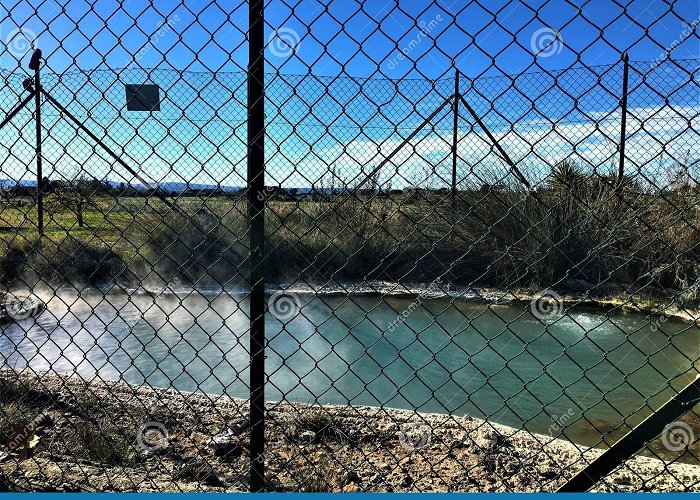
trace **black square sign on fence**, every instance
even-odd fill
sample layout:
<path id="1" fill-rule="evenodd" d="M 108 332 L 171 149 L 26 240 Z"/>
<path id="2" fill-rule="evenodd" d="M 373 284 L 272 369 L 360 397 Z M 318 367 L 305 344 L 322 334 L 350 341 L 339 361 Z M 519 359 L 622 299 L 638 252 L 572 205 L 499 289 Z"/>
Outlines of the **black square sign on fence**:
<path id="1" fill-rule="evenodd" d="M 159 86 L 154 84 L 125 84 L 126 94 L 127 110 L 132 111 L 160 111 L 160 105 Z"/>

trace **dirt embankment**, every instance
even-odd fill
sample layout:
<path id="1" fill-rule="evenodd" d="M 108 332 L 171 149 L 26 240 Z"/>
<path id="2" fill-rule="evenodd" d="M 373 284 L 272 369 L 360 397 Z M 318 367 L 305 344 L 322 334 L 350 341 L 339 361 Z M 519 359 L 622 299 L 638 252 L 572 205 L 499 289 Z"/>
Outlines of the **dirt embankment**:
<path id="1" fill-rule="evenodd" d="M 631 292 L 616 284 L 607 284 L 594 285 L 581 280 L 567 280 L 563 287 L 552 290 L 477 288 L 455 285 L 441 281 L 435 281 L 431 283 L 412 283 L 404 284 L 382 281 L 368 281 L 360 283 L 291 283 L 280 287 L 286 291 L 293 293 L 325 295 L 379 295 L 399 297 L 449 298 L 455 300 L 460 300 L 485 303 L 510 303 L 540 308 L 549 313 L 553 307 L 562 312 L 571 307 L 592 307 L 615 311 L 648 314 L 666 319 L 673 319 L 696 324 L 700 323 L 700 310 L 696 306 L 684 303 L 681 296 L 669 295 L 668 291 L 657 290 L 647 287 L 644 293 Z"/>
<path id="2" fill-rule="evenodd" d="M 17 374 L 7 371 L 0 376 L 4 451 L 0 453 L 0 473 L 11 490 L 70 491 L 246 491 L 249 477 L 249 445 L 248 402 L 221 396 L 187 393 L 48 374 Z M 582 448 L 568 442 L 467 417 L 419 413 L 402 410 L 279 403 L 267 403 L 265 459 L 270 490 L 287 491 L 553 491 L 601 451 Z M 638 456 L 628 461 L 596 489 L 608 491 L 679 491 L 700 489 L 700 466 L 667 463 Z"/>

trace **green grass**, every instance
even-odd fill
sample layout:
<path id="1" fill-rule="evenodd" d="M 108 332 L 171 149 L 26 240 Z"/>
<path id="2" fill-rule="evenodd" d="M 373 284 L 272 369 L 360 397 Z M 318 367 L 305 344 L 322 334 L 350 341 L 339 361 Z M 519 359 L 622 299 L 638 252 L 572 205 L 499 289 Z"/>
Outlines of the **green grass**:
<path id="1" fill-rule="evenodd" d="M 318 442 L 328 440 L 333 440 L 342 441 L 347 440 L 349 436 L 338 423 L 334 421 L 333 417 L 326 411 L 322 409 L 308 409 L 295 416 L 291 426 L 292 434 L 297 438 L 308 443 L 309 438 L 302 437 L 302 433 L 311 432 L 313 437 L 312 442 Z"/>
<path id="2" fill-rule="evenodd" d="M 439 277 L 452 284 L 506 288 L 556 286 L 568 278 L 585 279 L 594 283 L 612 282 L 638 289 L 648 287 L 688 289 L 700 276 L 695 264 L 699 259 L 700 233 L 693 221 L 698 220 L 700 192 L 688 190 L 659 193 L 644 192 L 630 182 L 617 190 L 603 179 L 582 176 L 570 167 L 538 193 L 541 202 L 517 189 L 503 187 L 461 192 L 455 203 L 438 191 L 414 191 L 388 196 L 274 198 L 269 200 L 266 215 L 266 271 L 269 279 L 276 282 L 301 280 L 340 281 L 376 280 L 430 282 Z M 45 238 L 39 238 L 35 227 L 36 211 L 28 202 L 20 209 L 0 206 L 0 275 L 5 285 L 40 279 L 57 285 L 66 281 L 97 284 L 119 281 L 126 284 L 175 279 L 192 284 L 236 284 L 247 272 L 248 239 L 245 200 L 239 197 L 181 198 L 176 201 L 180 211 L 168 212 L 163 202 L 139 197 L 113 198 L 102 196 L 93 198 L 84 213 L 85 227 L 78 228 L 75 214 L 67 210 L 49 210 Z M 209 218 L 198 213 L 204 205 L 214 216 Z"/>
<path id="3" fill-rule="evenodd" d="M 93 462 L 106 466 L 117 466 L 129 463 L 134 459 L 137 453 L 136 447 L 126 437 L 123 432 L 108 420 L 103 420 L 98 426 L 85 422 L 78 424 L 74 424 L 75 428 L 65 433 L 60 439 L 60 445 L 71 455 L 76 458 Z"/>
<path id="4" fill-rule="evenodd" d="M 83 416 L 89 418 L 93 418 L 104 413 L 106 409 L 100 397 L 99 397 L 88 389 L 86 389 L 76 396 L 76 411 Z"/>
<path id="5" fill-rule="evenodd" d="M 31 385 L 17 378 L 2 377 L 0 380 L 0 444 L 4 443 L 13 436 L 19 426 L 26 425 L 41 408 L 44 404 L 37 400 L 37 396 Z"/>
<path id="6" fill-rule="evenodd" d="M 86 460 L 106 465 L 123 465 L 133 460 L 137 451 L 132 440 L 105 415 L 105 408 L 99 398 L 91 392 L 87 391 L 78 395 L 76 412 L 81 419 L 72 421 L 70 425 L 60 433 L 56 440 L 52 440 L 55 449 L 61 453 L 70 455 L 82 460 Z M 42 410 L 51 406 L 52 396 L 45 396 L 44 400 L 31 385 L 19 379 L 0 377 L 0 444 L 11 437 L 17 426 L 28 423 Z"/>
<path id="7" fill-rule="evenodd" d="M 18 378 L 0 377 L 0 403 L 23 403 L 27 402 L 31 399 L 32 389 L 32 385 Z"/>
<path id="8" fill-rule="evenodd" d="M 28 406 L 19 402 L 0 402 L 0 442 L 4 443 L 11 438 L 17 426 L 27 422 L 27 416 L 30 410 Z"/>

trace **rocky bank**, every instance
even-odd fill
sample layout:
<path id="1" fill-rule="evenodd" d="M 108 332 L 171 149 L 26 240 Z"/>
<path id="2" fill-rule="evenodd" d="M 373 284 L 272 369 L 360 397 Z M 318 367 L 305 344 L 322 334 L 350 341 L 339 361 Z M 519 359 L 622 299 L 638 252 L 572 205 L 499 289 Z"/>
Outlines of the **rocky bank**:
<path id="1" fill-rule="evenodd" d="M 248 402 L 227 397 L 133 386 L 122 382 L 105 382 L 45 373 L 37 374 L 5 371 L 0 378 L 0 419 L 5 419 L 0 429 L 6 447 L 0 453 L 0 489 L 42 491 L 244 491 L 248 489 L 250 432 Z M 265 462 L 269 490 L 284 491 L 553 491 L 601 452 L 577 446 L 569 442 L 472 418 L 368 407 L 328 406 L 269 402 L 267 409 Z M 700 466 L 677 463 L 669 464 L 652 458 L 638 457 L 629 460 L 595 488 L 600 491 L 698 491 L 700 487 Z"/>

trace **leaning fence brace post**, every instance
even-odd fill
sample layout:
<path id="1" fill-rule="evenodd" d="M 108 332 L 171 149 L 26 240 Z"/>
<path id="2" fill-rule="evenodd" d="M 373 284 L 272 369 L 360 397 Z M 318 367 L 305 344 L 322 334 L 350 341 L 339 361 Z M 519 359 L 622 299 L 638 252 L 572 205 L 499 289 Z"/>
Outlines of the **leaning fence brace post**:
<path id="1" fill-rule="evenodd" d="M 587 491 L 626 460 L 631 457 L 653 439 L 664 431 L 667 425 L 677 420 L 684 414 L 693 408 L 700 398 L 700 374 L 695 379 L 641 423 L 620 439 L 566 483 L 557 492 L 583 492 Z"/>
<path id="2" fill-rule="evenodd" d="M 422 128 L 426 125 L 443 110 L 446 106 L 450 104 L 453 98 L 456 99 L 456 96 L 451 96 L 445 100 L 418 126 L 387 156 L 367 175 L 354 187 L 349 191 L 348 195 L 353 195 L 360 192 L 360 189 L 370 180 L 381 171 L 382 168 L 391 161 L 394 156 L 419 133 Z"/>
<path id="3" fill-rule="evenodd" d="M 459 70 L 455 67 L 454 105 L 453 103 L 453 127 L 452 150 L 452 188 L 451 195 L 453 206 L 456 200 L 457 190 L 457 152 L 458 130 L 459 99 Z"/>
<path id="4" fill-rule="evenodd" d="M 482 119 L 479 116 L 464 97 L 460 95 L 459 98 L 462 102 L 471 116 L 488 137 L 492 144 L 498 151 L 516 177 L 528 190 L 530 194 L 543 204 L 544 203 L 534 189 L 525 176 L 521 172 L 515 163 L 486 126 Z"/>
<path id="5" fill-rule="evenodd" d="M 264 226 L 265 195 L 264 190 L 264 54 L 264 0 L 249 0 L 249 46 L 247 80 L 247 183 L 248 211 L 250 242 L 249 281 L 251 289 L 250 296 L 250 418 L 251 425 L 250 448 L 250 491 L 259 492 L 265 490 L 264 421 L 265 347 L 264 246 L 265 231 Z"/>
<path id="6" fill-rule="evenodd" d="M 624 177 L 625 150 L 626 142 L 627 103 L 628 89 L 629 65 L 629 56 L 626 52 L 623 56 L 623 81 L 621 101 L 621 131 L 620 136 L 619 159 L 618 186 L 622 186 Z"/>
<path id="7" fill-rule="evenodd" d="M 40 73 L 41 59 L 41 49 L 36 49 L 33 53 L 29 64 L 29 68 L 34 70 L 34 86 L 37 91 L 34 96 L 35 106 L 36 136 L 36 142 L 35 151 L 36 157 L 37 179 L 36 187 L 37 193 L 37 215 L 39 236 L 44 234 L 43 185 L 42 142 L 41 107 L 41 97 L 40 93 L 41 87 Z"/>
<path id="8" fill-rule="evenodd" d="M 27 106 L 30 101 L 34 99 L 38 91 L 32 86 L 30 93 L 27 97 L 22 100 L 19 104 L 14 107 L 0 123 L 0 129 L 7 125 L 25 106 Z"/>

